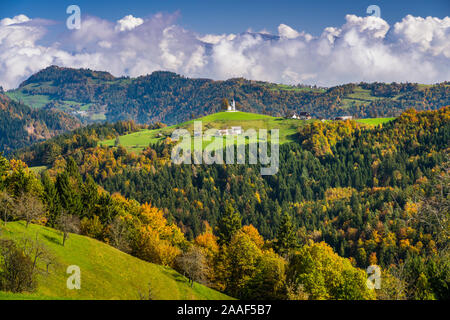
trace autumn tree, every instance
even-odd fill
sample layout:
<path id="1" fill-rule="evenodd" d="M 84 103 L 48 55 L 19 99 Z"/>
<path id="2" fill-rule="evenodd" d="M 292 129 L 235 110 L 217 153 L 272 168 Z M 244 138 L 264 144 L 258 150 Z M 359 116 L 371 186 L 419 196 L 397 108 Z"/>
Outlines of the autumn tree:
<path id="1" fill-rule="evenodd" d="M 436 174 L 431 184 L 431 194 L 425 197 L 421 196 L 421 202 L 419 203 L 417 212 L 412 212 L 410 219 L 410 221 L 418 223 L 429 229 L 435 236 L 436 241 L 443 250 L 449 250 L 450 236 L 450 154 L 448 154 L 449 159 L 443 166 L 442 171 Z"/>
<path id="2" fill-rule="evenodd" d="M 375 292 L 367 288 L 366 284 L 367 276 L 365 271 L 353 267 L 349 260 L 341 257 L 334 253 L 331 247 L 325 243 L 321 242 L 307 245 L 291 255 L 287 272 L 287 281 L 303 288 L 304 292 L 308 294 L 309 298 L 314 300 L 321 299 L 367 300 L 366 299 L 375 299 Z"/>
<path id="3" fill-rule="evenodd" d="M 193 244 L 198 248 L 205 254 L 206 262 L 208 267 L 207 272 L 208 272 L 206 278 L 209 283 L 214 284 L 216 279 L 218 275 L 215 271 L 214 265 L 216 260 L 215 260 L 218 255 L 220 250 L 219 246 L 217 242 L 217 238 L 212 232 L 212 230 L 208 230 L 195 238 Z"/>
<path id="4" fill-rule="evenodd" d="M 63 238 L 62 245 L 65 246 L 65 242 L 69 237 L 69 233 L 76 233 L 79 231 L 80 227 L 80 221 L 78 217 L 73 215 L 71 215 L 63 211 L 58 218 L 57 227 L 57 229 L 61 231 Z"/>
<path id="5" fill-rule="evenodd" d="M 205 254 L 203 252 L 200 248 L 193 246 L 187 251 L 180 255 L 177 259 L 177 264 L 186 277 L 188 277 L 191 287 L 193 286 L 194 282 L 205 283 L 207 275 L 209 272 Z"/>
<path id="6" fill-rule="evenodd" d="M 38 221 L 45 217 L 45 209 L 43 204 L 41 200 L 35 196 L 29 193 L 22 193 L 18 198 L 15 203 L 14 208 L 14 214 L 16 218 L 20 219 L 24 219 L 26 222 L 26 228 L 33 221 Z"/>
<path id="7" fill-rule="evenodd" d="M 9 291 L 15 293 L 27 291 L 33 291 L 37 286 L 35 274 L 33 271 L 33 262 L 30 257 L 26 255 L 22 248 L 20 248 L 13 240 L 8 240 L 0 239 L 0 291 Z"/>
<path id="8" fill-rule="evenodd" d="M 109 226 L 107 234 L 108 234 L 109 240 L 111 245 L 120 250 L 127 253 L 131 251 L 130 244 L 130 231 L 123 217 L 117 215 Z"/>
<path id="9" fill-rule="evenodd" d="M 229 102 L 227 98 L 223 98 L 221 102 L 221 110 L 226 111 L 229 105 Z"/>
<path id="10" fill-rule="evenodd" d="M 226 292 L 233 296 L 239 298 L 248 281 L 253 278 L 256 272 L 256 264 L 261 255 L 261 252 L 257 245 L 253 242 L 250 236 L 238 230 L 233 236 L 228 246 L 227 265 L 229 275 L 226 280 Z"/>
<path id="11" fill-rule="evenodd" d="M 4 191 L 0 191 L 0 212 L 2 215 L 5 227 L 7 223 L 10 215 L 13 210 L 14 206 L 13 199 L 8 193 Z"/>
<path id="12" fill-rule="evenodd" d="M 139 257 L 144 260 L 159 264 L 172 266 L 176 258 L 181 252 L 180 247 L 184 247 L 185 241 L 184 236 L 179 228 L 172 224 L 168 224 L 162 211 L 148 204 L 143 204 L 138 217 L 135 217 L 135 235 L 132 244 L 133 252 Z"/>
<path id="13" fill-rule="evenodd" d="M 12 196 L 16 198 L 20 196 L 25 193 L 29 193 L 38 196 L 42 194 L 43 190 L 42 185 L 33 172 L 29 170 L 29 169 L 25 163 L 19 160 L 12 159 L 9 163 L 9 167 L 10 171 L 8 173 L 4 178 L 3 184 L 4 183 L 8 191 Z"/>
<path id="14" fill-rule="evenodd" d="M 278 300 L 286 298 L 286 275 L 285 271 L 286 267 L 286 261 L 272 250 L 263 251 L 259 258 L 257 259 L 255 267 L 256 271 L 252 278 L 251 277 L 245 286 L 242 293 L 243 298 L 263 300 Z"/>

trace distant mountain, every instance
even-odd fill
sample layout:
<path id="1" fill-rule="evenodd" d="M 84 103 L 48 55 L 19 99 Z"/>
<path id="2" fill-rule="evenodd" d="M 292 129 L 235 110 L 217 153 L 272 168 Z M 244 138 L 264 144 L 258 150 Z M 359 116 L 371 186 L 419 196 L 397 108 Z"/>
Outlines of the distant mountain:
<path id="1" fill-rule="evenodd" d="M 173 124 L 220 111 L 222 99 L 235 99 L 239 110 L 278 116 L 283 116 L 290 113 L 304 111 L 310 112 L 313 116 L 328 118 L 346 114 L 358 117 L 384 117 L 397 116 L 406 109 L 412 107 L 418 110 L 436 109 L 450 104 L 450 82 L 433 85 L 426 85 L 407 83 L 398 84 L 372 83 L 349 84 L 328 88 L 320 88 L 300 85 L 292 86 L 256 81 L 252 81 L 241 78 L 218 81 L 207 79 L 191 79 L 169 72 L 157 72 L 136 78 L 121 77 L 117 78 L 106 72 L 93 71 L 88 69 L 74 69 L 51 66 L 35 74 L 21 84 L 18 89 L 7 92 L 7 96 L 37 108 L 57 108 L 73 114 L 84 122 L 103 120 L 113 121 L 122 120 L 134 120 L 139 123 L 162 122 Z"/>
<path id="2" fill-rule="evenodd" d="M 72 130 L 80 126 L 79 121 L 59 110 L 35 110 L 23 104 L 14 101 L 0 93 L 0 152 L 8 153 L 12 150 L 26 146 L 34 142 L 44 140 L 52 137 L 60 133 L 68 130 Z"/>

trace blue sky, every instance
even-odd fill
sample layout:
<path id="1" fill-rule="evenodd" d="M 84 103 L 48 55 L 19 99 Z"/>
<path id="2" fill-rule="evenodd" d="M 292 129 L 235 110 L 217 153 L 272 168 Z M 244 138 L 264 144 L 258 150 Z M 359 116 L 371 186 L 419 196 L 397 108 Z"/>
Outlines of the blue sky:
<path id="1" fill-rule="evenodd" d="M 236 77 L 289 84 L 306 84 L 328 86 L 360 81 L 437 83 L 450 80 L 450 0 L 355 0 L 304 1 L 298 0 L 162 0 L 156 1 L 67 0 L 0 0 L 0 86 L 6 89 L 14 88 L 35 72 L 51 65 L 107 71 L 114 75 L 135 77 L 161 70 L 170 71 L 189 77 L 223 80 Z M 74 4 L 81 8 L 80 28 L 66 28 L 67 7 Z M 381 11 L 381 17 L 370 16 L 366 11 L 370 5 L 377 5 Z"/>
<path id="2" fill-rule="evenodd" d="M 450 0 L 386 0 L 382 1 L 372 0 L 317 0 L 313 1 L 293 0 L 194 0 L 122 0 L 118 1 L 110 0 L 56 0 L 0 0 L 0 18 L 11 17 L 20 14 L 24 14 L 31 18 L 44 18 L 64 22 L 67 16 L 65 12 L 68 5 L 75 4 L 81 8 L 82 14 L 88 14 L 112 21 L 117 20 L 128 14 L 145 18 L 159 12 L 173 13 L 178 11 L 180 16 L 177 22 L 180 26 L 199 33 L 240 33 L 250 28 L 254 31 L 266 30 L 274 33 L 279 24 L 286 24 L 297 30 L 305 31 L 317 36 L 325 27 L 344 24 L 345 14 L 354 14 L 358 16 L 365 16 L 367 7 L 372 4 L 378 5 L 381 9 L 381 17 L 390 24 L 399 21 L 408 14 L 425 17 L 430 16 L 442 18 L 450 14 Z"/>

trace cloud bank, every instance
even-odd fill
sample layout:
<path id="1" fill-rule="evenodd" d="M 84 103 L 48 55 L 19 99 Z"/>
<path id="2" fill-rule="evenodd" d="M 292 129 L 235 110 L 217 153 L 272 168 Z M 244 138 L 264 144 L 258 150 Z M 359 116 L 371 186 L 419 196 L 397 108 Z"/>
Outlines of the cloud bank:
<path id="1" fill-rule="evenodd" d="M 156 14 L 150 18 L 145 19 L 128 15 L 114 23 L 95 17 L 87 16 L 82 18 L 80 30 L 65 30 L 65 34 L 52 42 L 44 41 L 47 31 L 48 20 L 30 19 L 23 15 L 0 20 L 0 84 L 6 89 L 14 88 L 32 74 L 50 65 L 109 71 L 116 76 L 128 75 L 133 77 L 148 74 L 157 70 L 168 70 L 192 77 L 206 77 L 216 79 L 236 77 L 290 84 L 313 84 L 328 86 L 351 82 L 368 81 L 433 83 L 450 80 L 450 18 L 416 17 L 409 15 L 392 26 L 382 19 L 373 16 L 363 17 L 347 14 L 345 25 L 325 28 L 320 36 L 314 36 L 284 24 L 278 26 L 278 34 L 244 32 L 240 34 L 212 34 L 200 35 L 176 25 L 177 15 Z"/>

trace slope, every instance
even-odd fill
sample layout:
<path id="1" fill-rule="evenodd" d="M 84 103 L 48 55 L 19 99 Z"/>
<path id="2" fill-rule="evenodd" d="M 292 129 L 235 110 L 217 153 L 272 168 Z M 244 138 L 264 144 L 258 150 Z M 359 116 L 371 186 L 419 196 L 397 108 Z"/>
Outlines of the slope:
<path id="1" fill-rule="evenodd" d="M 62 132 L 75 129 L 80 125 L 76 119 L 58 110 L 48 110 L 44 109 L 38 110 L 34 110 L 24 104 L 15 102 L 4 95 L 0 94 L 0 152 L 7 153 L 14 149 L 20 148 L 31 144 L 35 142 L 44 140 L 52 137 Z"/>
<path id="2" fill-rule="evenodd" d="M 197 283 L 191 288 L 185 278 L 172 269 L 140 260 L 103 243 L 93 239 L 75 234 L 71 234 L 65 246 L 61 246 L 61 236 L 57 230 L 37 225 L 30 225 L 27 229 L 24 222 L 9 222 L 5 229 L 2 224 L 2 237 L 13 239 L 22 239 L 26 237 L 32 239 L 38 238 L 51 253 L 54 258 L 55 264 L 51 266 L 49 274 L 44 273 L 38 276 L 39 285 L 36 293 L 30 294 L 15 294 L 0 292 L 0 299 L 140 299 L 140 294 L 147 295 L 150 287 L 154 299 L 167 300 L 199 299 L 203 300 L 214 299 L 230 299 L 226 296 Z M 65 269 L 70 265 L 78 265 L 81 270 L 81 290 L 70 290 L 65 287 L 68 276 Z"/>
<path id="3" fill-rule="evenodd" d="M 198 119 L 192 120 L 179 124 L 159 129 L 149 130 L 143 130 L 125 135 L 119 137 L 119 143 L 130 151 L 140 152 L 150 144 L 156 143 L 162 141 L 168 137 L 170 137 L 175 129 L 187 129 L 193 137 L 194 127 L 194 121 L 198 121 L 202 123 L 203 134 L 207 129 L 227 129 L 233 127 L 240 127 L 244 130 L 253 129 L 257 131 L 261 129 L 266 129 L 270 133 L 271 129 L 279 129 L 279 140 L 280 144 L 296 141 L 296 136 L 298 128 L 317 120 L 299 120 L 280 117 L 274 117 L 252 113 L 242 112 L 218 112 Z M 375 119 L 362 119 L 356 121 L 366 125 L 383 124 L 395 118 L 377 118 Z M 116 143 L 116 139 L 110 139 L 99 142 L 99 145 L 108 146 L 114 146 Z M 204 143 L 205 146 L 210 143 Z"/>

